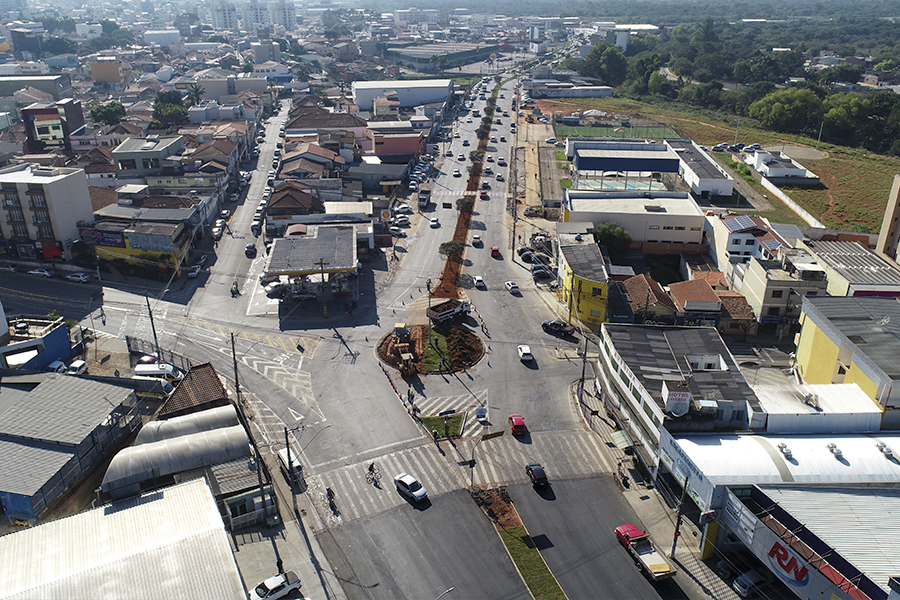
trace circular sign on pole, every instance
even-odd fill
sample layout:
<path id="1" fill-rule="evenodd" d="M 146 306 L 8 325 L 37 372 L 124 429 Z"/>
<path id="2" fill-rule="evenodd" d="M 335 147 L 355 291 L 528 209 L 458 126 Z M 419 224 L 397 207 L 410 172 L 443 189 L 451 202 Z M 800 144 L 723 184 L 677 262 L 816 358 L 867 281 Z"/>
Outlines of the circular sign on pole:
<path id="1" fill-rule="evenodd" d="M 383 221 L 387 221 L 391 219 L 391 214 L 389 210 L 385 210 L 381 212 L 381 217 Z"/>

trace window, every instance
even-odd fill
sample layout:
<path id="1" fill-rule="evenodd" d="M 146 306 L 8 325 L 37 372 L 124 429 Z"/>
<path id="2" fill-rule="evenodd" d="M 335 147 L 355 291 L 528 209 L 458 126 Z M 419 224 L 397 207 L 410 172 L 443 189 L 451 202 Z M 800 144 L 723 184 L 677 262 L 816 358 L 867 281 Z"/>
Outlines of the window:
<path id="1" fill-rule="evenodd" d="M 721 421 L 723 419 L 724 415 L 724 410 L 722 409 L 717 409 L 715 418 L 717 421 Z"/>
<path id="2" fill-rule="evenodd" d="M 596 318 L 601 318 L 602 316 L 599 310 L 590 310 L 590 316 Z"/>
<path id="3" fill-rule="evenodd" d="M 740 239 L 735 239 L 732 241 L 732 245 L 737 246 L 743 245 Z"/>
<path id="4" fill-rule="evenodd" d="M 733 322 L 729 324 L 729 329 L 738 329 L 740 328 L 740 324 L 738 323 Z"/>
<path id="5" fill-rule="evenodd" d="M 782 298 L 783 296 L 783 290 L 773 290 L 771 296 L 773 298 Z"/>
<path id="6" fill-rule="evenodd" d="M 745 241 L 745 245 L 754 245 L 755 243 L 755 239 L 748 239 Z"/>
<path id="7" fill-rule="evenodd" d="M 38 227 L 38 238 L 52 239 L 54 237 L 52 225 L 42 225 Z"/>
<path id="8" fill-rule="evenodd" d="M 24 222 L 24 214 L 21 210 L 17 209 L 13 209 L 8 212 L 8 220 L 11 222 Z"/>
<path id="9" fill-rule="evenodd" d="M 781 308 L 779 307 L 769 307 L 767 313 L 770 316 L 779 316 Z"/>
<path id="10" fill-rule="evenodd" d="M 663 230 L 672 230 L 673 228 L 673 226 L 663 226 Z"/>
<path id="11" fill-rule="evenodd" d="M 592 296 L 595 297 L 602 297 L 603 293 L 603 292 L 602 288 L 594 287 L 592 287 Z"/>
<path id="12" fill-rule="evenodd" d="M 690 231 L 700 231 L 701 229 L 701 227 L 691 227 Z"/>
<path id="13" fill-rule="evenodd" d="M 38 135 L 47 135 L 51 132 L 50 131 L 49 127 L 44 126 L 42 127 L 37 127 L 36 130 Z"/>
<path id="14" fill-rule="evenodd" d="M 17 237 L 27 237 L 27 230 L 24 224 L 13 224 L 13 235 Z"/>
<path id="15" fill-rule="evenodd" d="M 676 226 L 674 229 L 677 231 L 684 231 L 685 229 L 685 227 L 683 226 Z"/>
<path id="16" fill-rule="evenodd" d="M 661 226 L 657 225 L 649 225 L 648 229 L 653 230 L 659 230 Z"/>
<path id="17" fill-rule="evenodd" d="M 34 221 L 37 225 L 37 223 L 50 223 L 49 213 L 44 210 L 35 210 L 34 213 Z"/>
<path id="18" fill-rule="evenodd" d="M 118 170 L 137 170 L 137 164 L 135 159 L 123 159 L 118 162 Z"/>
<path id="19" fill-rule="evenodd" d="M 3 204 L 6 206 L 13 206 L 18 207 L 20 204 L 19 198 L 17 192 L 13 191 L 4 191 L 3 196 Z"/>
<path id="20" fill-rule="evenodd" d="M 840 365 L 838 367 L 838 375 L 845 375 L 847 372 L 846 368 L 844 366 Z"/>

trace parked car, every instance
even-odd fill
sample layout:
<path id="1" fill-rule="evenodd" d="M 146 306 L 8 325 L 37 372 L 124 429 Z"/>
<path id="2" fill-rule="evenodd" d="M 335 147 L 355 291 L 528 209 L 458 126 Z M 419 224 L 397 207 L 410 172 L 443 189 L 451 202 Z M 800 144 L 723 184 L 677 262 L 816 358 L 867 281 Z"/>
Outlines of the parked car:
<path id="1" fill-rule="evenodd" d="M 554 320 L 544 320 L 541 325 L 544 331 L 556 335 L 565 336 L 574 334 L 576 328 L 561 320 L 558 319 Z"/>
<path id="2" fill-rule="evenodd" d="M 477 247 L 479 247 L 483 244 L 482 239 L 480 234 L 474 234 L 472 237 L 472 246 Z"/>
<path id="3" fill-rule="evenodd" d="M 518 345 L 517 348 L 517 352 L 519 357 L 521 361 L 525 362 L 533 360 L 534 358 L 529 345 Z"/>
<path id="4" fill-rule="evenodd" d="M 398 215 L 391 219 L 393 225 L 398 226 L 410 226 L 410 221 L 407 215 Z"/>
<path id="5" fill-rule="evenodd" d="M 474 286 L 478 288 L 485 288 L 486 286 L 482 276 L 474 276 L 473 279 Z"/>
<path id="6" fill-rule="evenodd" d="M 73 273 L 69 275 L 64 278 L 68 281 L 76 282 L 81 283 L 86 283 L 90 281 L 91 277 L 87 273 L 81 272 Z"/>
<path id="7" fill-rule="evenodd" d="M 469 140 L 468 139 L 464 139 L 462 143 L 463 146 L 469 146 L 470 144 Z"/>
<path id="8" fill-rule="evenodd" d="M 220 213 L 220 218 L 223 219 L 227 220 L 231 215 L 231 211 L 228 209 L 223 209 Z"/>
<path id="9" fill-rule="evenodd" d="M 394 226 L 389 228 L 390 234 L 394 237 L 405 237 L 407 236 L 406 232 L 398 227 Z"/>
<path id="10" fill-rule="evenodd" d="M 505 181 L 504 177 L 501 173 L 497 173 L 496 178 L 496 180 L 501 182 Z"/>
<path id="11" fill-rule="evenodd" d="M 201 271 L 201 267 L 199 266 L 193 266 L 189 271 L 187 275 L 188 278 L 198 278 Z"/>
<path id="12" fill-rule="evenodd" d="M 40 277 L 50 278 L 55 276 L 55 271 L 51 269 L 34 269 L 27 272 L 30 275 L 42 276 Z"/>
<path id="13" fill-rule="evenodd" d="M 400 473 L 394 477 L 395 486 L 398 491 L 405 496 L 416 502 L 424 501 L 427 497 L 427 491 L 416 478 L 409 474 L 405 473 Z"/>
<path id="14" fill-rule="evenodd" d="M 77 375 L 86 374 L 88 370 L 87 363 L 83 360 L 76 360 L 71 363 L 68 368 L 66 372 L 70 375 Z"/>
<path id="15" fill-rule="evenodd" d="M 549 482 L 543 467 L 538 463 L 530 463 L 526 465 L 525 470 L 533 486 L 538 487 L 547 486 Z"/>
<path id="16" fill-rule="evenodd" d="M 264 292 L 268 298 L 283 298 L 290 290 L 291 286 L 289 283 L 275 282 L 276 283 L 271 283 L 264 288 Z"/>
<path id="17" fill-rule="evenodd" d="M 0 271 L 12 272 L 16 272 L 17 271 L 17 267 L 15 265 L 3 264 L 1 265 L 0 266 Z"/>
<path id="18" fill-rule="evenodd" d="M 514 435 L 522 435 L 528 432 L 527 430 L 524 419 L 521 415 L 517 414 L 511 414 L 508 419 L 510 427 L 511 433 Z"/>
<path id="19" fill-rule="evenodd" d="M 400 214 L 411 214 L 414 212 L 412 208 L 409 204 L 401 204 L 394 208 L 394 212 Z"/>
<path id="20" fill-rule="evenodd" d="M 553 137 L 548 137 L 550 138 L 545 139 L 545 143 L 550 144 L 556 144 L 557 142 L 557 138 Z"/>
<path id="21" fill-rule="evenodd" d="M 285 597 L 292 592 L 299 589 L 301 585 L 301 579 L 292 571 L 287 571 L 267 579 L 252 589 L 249 594 L 250 600 L 274 600 Z"/>
<path id="22" fill-rule="evenodd" d="M 459 161 L 465 161 L 465 155 L 462 153 L 460 153 L 457 158 L 458 158 Z"/>
<path id="23" fill-rule="evenodd" d="M 536 281 L 543 279 L 550 279 L 554 278 L 553 273 L 545 269 L 538 269 L 532 273 L 532 278 Z"/>

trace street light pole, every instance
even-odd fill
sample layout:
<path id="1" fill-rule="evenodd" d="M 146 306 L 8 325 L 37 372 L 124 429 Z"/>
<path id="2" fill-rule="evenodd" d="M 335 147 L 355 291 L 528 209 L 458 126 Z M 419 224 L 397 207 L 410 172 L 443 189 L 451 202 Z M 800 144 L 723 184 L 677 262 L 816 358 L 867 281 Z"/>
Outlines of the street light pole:
<path id="1" fill-rule="evenodd" d="M 453 591 L 454 591 L 454 587 L 450 587 L 450 588 L 441 593 L 435 600 L 438 600 L 445 595 Z"/>

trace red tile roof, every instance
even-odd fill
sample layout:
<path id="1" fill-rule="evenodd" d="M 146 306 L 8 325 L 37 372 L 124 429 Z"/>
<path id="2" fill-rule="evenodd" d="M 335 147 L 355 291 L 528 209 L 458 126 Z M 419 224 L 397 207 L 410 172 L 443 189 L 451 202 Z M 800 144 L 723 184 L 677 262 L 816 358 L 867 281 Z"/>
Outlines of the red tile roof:
<path id="1" fill-rule="evenodd" d="M 744 296 L 737 292 L 730 290 L 716 290 L 716 293 L 722 303 L 722 317 L 734 320 L 755 320 L 755 316 L 752 309 Z"/>
<path id="2" fill-rule="evenodd" d="M 228 395 L 214 367 L 209 363 L 204 363 L 191 368 L 162 407 L 159 415 L 161 419 L 179 415 L 188 414 L 215 406 L 219 406 L 229 403 Z"/>
<path id="3" fill-rule="evenodd" d="M 708 302 L 718 302 L 719 298 L 706 280 L 700 279 L 685 281 L 674 283 L 669 285 L 670 295 L 680 309 L 683 309 L 687 301 Z"/>
<path id="4" fill-rule="evenodd" d="M 673 311 L 677 310 L 675 304 L 672 300 L 666 293 L 658 282 L 647 276 L 642 274 L 625 280 L 623 283 L 631 299 L 630 304 L 634 312 L 638 312 L 646 307 L 658 304 L 664 305 Z"/>

